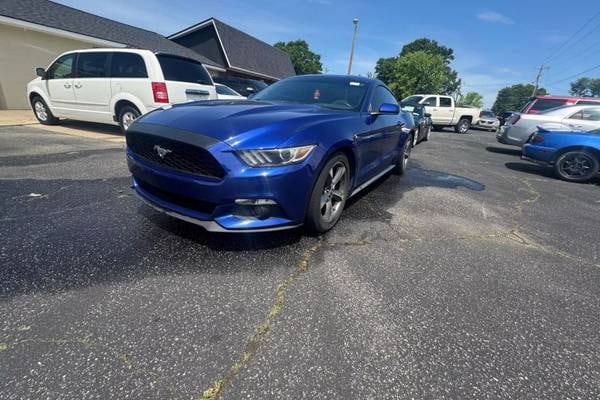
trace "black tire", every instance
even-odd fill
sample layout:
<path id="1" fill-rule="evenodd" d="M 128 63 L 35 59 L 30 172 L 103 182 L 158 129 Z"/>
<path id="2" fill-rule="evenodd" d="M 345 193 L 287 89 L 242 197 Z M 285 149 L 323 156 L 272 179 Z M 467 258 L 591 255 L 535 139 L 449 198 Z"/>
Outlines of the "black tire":
<path id="1" fill-rule="evenodd" d="M 398 155 L 395 166 L 394 170 L 393 170 L 395 174 L 399 175 L 403 175 L 406 171 L 408 163 L 412 148 L 411 144 L 413 139 L 411 135 L 405 142 Z"/>
<path id="2" fill-rule="evenodd" d="M 554 165 L 554 169 L 559 178 L 571 182 L 585 182 L 595 177 L 598 173 L 600 169 L 600 163 L 598 155 L 597 155 L 585 150 L 575 150 L 565 152 L 558 157 Z"/>
<path id="3" fill-rule="evenodd" d="M 454 129 L 456 133 L 464 134 L 468 133 L 469 130 L 471 126 L 471 122 L 466 118 L 461 118 L 457 124 L 455 125 Z"/>
<path id="4" fill-rule="evenodd" d="M 125 105 L 119 109 L 118 114 L 118 122 L 121 129 L 123 133 L 125 133 L 129 125 L 142 114 L 140 112 L 136 107 L 129 105 Z"/>
<path id="5" fill-rule="evenodd" d="M 431 133 L 432 129 L 432 127 L 429 127 L 427 133 L 422 139 L 422 141 L 428 141 L 430 138 Z"/>
<path id="6" fill-rule="evenodd" d="M 307 211 L 306 221 L 306 225 L 308 229 L 318 233 L 325 233 L 335 226 L 339 220 L 350 194 L 350 176 L 351 172 L 349 162 L 346 156 L 338 153 L 332 156 L 322 169 L 317 179 L 312 192 Z M 332 170 L 336 176 L 338 170 L 342 165 L 346 170 L 338 182 L 332 186 L 333 178 L 330 174 Z M 330 212 L 331 219 L 326 218 L 328 203 Z M 325 203 L 323 197 L 324 195 L 327 201 Z M 337 196 L 334 192 L 338 192 Z"/>
<path id="7" fill-rule="evenodd" d="M 36 118 L 41 124 L 48 125 L 55 125 L 59 122 L 58 118 L 54 117 L 48 106 L 40 96 L 34 96 L 31 102 L 32 109 Z"/>

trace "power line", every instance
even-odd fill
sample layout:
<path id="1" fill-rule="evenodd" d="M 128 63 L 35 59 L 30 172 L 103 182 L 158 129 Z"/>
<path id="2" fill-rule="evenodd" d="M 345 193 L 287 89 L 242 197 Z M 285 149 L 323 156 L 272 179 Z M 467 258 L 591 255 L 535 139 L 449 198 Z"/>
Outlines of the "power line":
<path id="1" fill-rule="evenodd" d="M 558 81 L 553 82 L 548 85 L 548 86 L 552 86 L 569 80 L 582 75 L 589 72 L 594 70 L 600 68 L 600 64 L 586 70 L 576 74 L 570 76 L 565 78 Z"/>
<path id="2" fill-rule="evenodd" d="M 573 34 L 564 42 L 548 57 L 544 61 L 545 64 L 554 57 L 573 39 L 581 32 L 600 14 L 600 10 L 589 19 Z M 599 25 L 586 35 L 585 34 L 584 38 L 588 36 L 597 29 L 600 25 Z"/>

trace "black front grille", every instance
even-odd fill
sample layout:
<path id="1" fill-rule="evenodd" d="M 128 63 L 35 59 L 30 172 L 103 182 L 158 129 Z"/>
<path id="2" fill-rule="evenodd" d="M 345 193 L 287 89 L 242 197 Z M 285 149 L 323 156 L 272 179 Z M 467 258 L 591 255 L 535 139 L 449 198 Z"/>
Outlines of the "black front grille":
<path id="1" fill-rule="evenodd" d="M 142 190 L 152 195 L 170 203 L 176 205 L 192 210 L 201 212 L 207 214 L 212 214 L 216 206 L 215 204 L 199 200 L 193 198 L 172 193 L 159 188 L 144 181 L 135 176 L 135 181 Z"/>
<path id="2" fill-rule="evenodd" d="M 128 148 L 136 155 L 150 162 L 172 169 L 192 174 L 218 178 L 223 178 L 225 175 L 225 171 L 212 155 L 206 149 L 162 136 L 158 136 L 146 133 L 132 131 L 127 133 L 126 138 Z"/>

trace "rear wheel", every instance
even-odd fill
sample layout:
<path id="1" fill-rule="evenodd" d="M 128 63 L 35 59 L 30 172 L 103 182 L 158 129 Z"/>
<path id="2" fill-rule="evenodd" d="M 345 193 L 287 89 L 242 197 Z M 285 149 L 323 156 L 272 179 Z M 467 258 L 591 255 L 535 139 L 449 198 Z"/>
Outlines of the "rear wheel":
<path id="1" fill-rule="evenodd" d="M 408 137 L 402 148 L 395 165 L 394 172 L 399 175 L 403 175 L 406 171 L 412 148 L 411 142 L 413 141 L 412 137 Z"/>
<path id="2" fill-rule="evenodd" d="M 561 179 L 572 182 L 584 182 L 593 178 L 598 174 L 600 166 L 599 161 L 597 156 L 585 150 L 573 150 L 560 155 L 555 164 L 554 168 L 556 173 Z"/>
<path id="3" fill-rule="evenodd" d="M 465 118 L 461 118 L 455 127 L 455 131 L 456 133 L 465 134 L 469 131 L 471 124 L 469 120 Z"/>
<path id="4" fill-rule="evenodd" d="M 319 233 L 323 233 L 329 230 L 339 221 L 346 202 L 349 196 L 350 182 L 350 171 L 348 159 L 342 154 L 338 154 L 333 156 L 326 164 L 322 170 L 314 186 L 307 212 L 306 223 L 310 229 Z"/>
<path id="5" fill-rule="evenodd" d="M 54 117 L 50 110 L 42 98 L 37 96 L 32 99 L 32 107 L 35 115 L 37 119 L 41 124 L 48 125 L 54 125 L 58 123 L 58 118 Z"/>
<path id="6" fill-rule="evenodd" d="M 432 127 L 429 127 L 427 128 L 427 132 L 426 136 L 421 140 L 425 141 L 428 141 L 430 138 Z"/>
<path id="7" fill-rule="evenodd" d="M 126 105 L 119 109 L 118 116 L 118 121 L 121 128 L 124 133 L 129 127 L 141 114 L 139 110 L 133 106 Z"/>

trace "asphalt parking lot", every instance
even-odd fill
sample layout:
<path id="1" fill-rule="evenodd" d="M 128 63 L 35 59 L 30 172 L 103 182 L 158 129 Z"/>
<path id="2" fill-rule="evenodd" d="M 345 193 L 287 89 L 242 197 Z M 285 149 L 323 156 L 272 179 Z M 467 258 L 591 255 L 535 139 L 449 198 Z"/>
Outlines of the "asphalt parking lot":
<path id="1" fill-rule="evenodd" d="M 520 161 L 518 149 L 498 144 L 487 131 L 460 135 L 449 132 L 434 132 L 431 141 L 416 146 L 406 177 L 390 175 L 350 202 L 337 228 L 321 238 L 308 235 L 302 230 L 266 235 L 216 235 L 152 211 L 131 194 L 122 142 L 41 131 L 25 127 L 0 127 L 0 399 L 203 399 L 317 399 L 600 399 L 600 182 L 573 184 L 560 181 L 541 167 Z"/>

